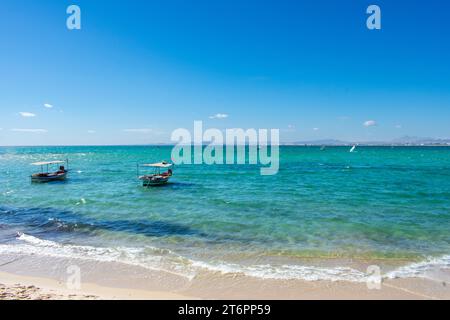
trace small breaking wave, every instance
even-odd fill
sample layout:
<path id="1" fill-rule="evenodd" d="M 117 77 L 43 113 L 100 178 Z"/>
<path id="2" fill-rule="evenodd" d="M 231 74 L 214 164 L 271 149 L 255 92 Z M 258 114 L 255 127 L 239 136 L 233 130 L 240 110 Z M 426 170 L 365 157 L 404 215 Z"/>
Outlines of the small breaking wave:
<path id="1" fill-rule="evenodd" d="M 201 262 L 193 262 L 193 265 L 211 271 L 226 274 L 242 274 L 246 276 L 265 279 L 285 280 L 328 281 L 338 281 L 365 282 L 369 277 L 369 275 L 354 269 L 345 267 L 327 268 L 310 266 L 288 265 L 277 266 L 267 265 L 242 266 L 235 264 L 225 263 L 215 264 L 217 265 Z"/>
<path id="2" fill-rule="evenodd" d="M 450 279 L 450 274 L 443 274 L 442 270 L 446 269 L 450 269 L 450 255 L 446 255 L 436 258 L 429 258 L 423 261 L 403 266 L 386 274 L 386 278 L 390 279 L 401 278 L 408 278 L 415 277 L 426 278 L 434 280 L 443 280 L 444 277 L 448 282 Z"/>
<path id="3" fill-rule="evenodd" d="M 17 239 L 23 243 L 8 245 L 0 245 L 0 253 L 7 254 L 24 254 L 97 261 L 102 262 L 116 262 L 145 268 L 151 270 L 166 272 L 192 280 L 201 271 L 206 271 L 223 274 L 240 274 L 246 276 L 264 279 L 288 280 L 325 281 L 344 281 L 364 283 L 370 280 L 373 276 L 367 273 L 348 267 L 324 267 L 293 265 L 286 265 L 274 266 L 269 264 L 248 266 L 223 262 L 211 263 L 199 261 L 182 257 L 169 250 L 156 248 L 147 246 L 142 248 L 122 247 L 113 248 L 62 244 L 53 241 L 41 239 L 27 234 L 19 234 Z M 450 269 L 450 256 L 445 256 L 438 258 L 431 258 L 419 263 L 414 263 L 400 267 L 383 275 L 382 279 L 407 278 L 426 278 L 436 280 L 442 278 L 442 269 Z"/>
<path id="4" fill-rule="evenodd" d="M 145 268 L 150 270 L 163 271 L 187 278 L 191 279 L 196 275 L 185 269 L 180 273 L 176 264 L 171 263 L 171 260 L 179 260 L 179 257 L 175 256 L 170 250 L 155 248 L 147 246 L 142 248 L 120 247 L 114 248 L 61 244 L 53 241 L 41 239 L 33 236 L 21 233 L 16 239 L 24 243 L 9 245 L 0 245 L 0 253 L 7 254 L 23 254 L 75 259 L 96 261 L 101 262 L 116 262 Z"/>

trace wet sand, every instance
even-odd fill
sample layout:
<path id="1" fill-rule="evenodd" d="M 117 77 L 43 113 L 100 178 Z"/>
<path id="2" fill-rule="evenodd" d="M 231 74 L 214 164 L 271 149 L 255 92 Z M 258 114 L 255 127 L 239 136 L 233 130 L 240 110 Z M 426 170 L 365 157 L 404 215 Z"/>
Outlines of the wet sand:
<path id="1" fill-rule="evenodd" d="M 164 299 L 316 299 L 450 299 L 450 284 L 430 279 L 415 278 L 384 280 L 379 289 L 369 289 L 366 283 L 358 283 L 343 281 L 317 281 L 264 279 L 235 274 L 226 274 L 210 272 L 200 273 L 193 279 L 165 272 L 111 262 L 100 262 L 29 255 L 0 255 L 0 299 Z M 80 270 L 79 287 L 73 288 L 73 265 Z"/>

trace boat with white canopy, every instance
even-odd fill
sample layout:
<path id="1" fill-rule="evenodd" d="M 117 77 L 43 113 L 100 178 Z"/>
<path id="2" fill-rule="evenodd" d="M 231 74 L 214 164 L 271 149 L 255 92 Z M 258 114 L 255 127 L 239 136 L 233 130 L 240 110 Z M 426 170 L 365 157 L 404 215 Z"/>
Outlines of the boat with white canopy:
<path id="1" fill-rule="evenodd" d="M 174 165 L 170 163 L 164 161 L 159 163 L 145 164 L 137 164 L 137 173 L 138 179 L 142 181 L 144 187 L 163 185 L 167 183 L 173 174 L 172 170 Z M 140 168 L 149 168 L 154 171 L 150 174 L 140 175 Z"/>
<path id="2" fill-rule="evenodd" d="M 68 174 L 68 160 L 63 161 L 59 160 L 54 161 L 49 161 L 37 162 L 30 164 L 32 165 L 40 167 L 40 172 L 31 175 L 31 182 L 44 182 L 61 181 L 66 179 Z M 51 170 L 52 166 L 55 167 L 54 171 Z"/>

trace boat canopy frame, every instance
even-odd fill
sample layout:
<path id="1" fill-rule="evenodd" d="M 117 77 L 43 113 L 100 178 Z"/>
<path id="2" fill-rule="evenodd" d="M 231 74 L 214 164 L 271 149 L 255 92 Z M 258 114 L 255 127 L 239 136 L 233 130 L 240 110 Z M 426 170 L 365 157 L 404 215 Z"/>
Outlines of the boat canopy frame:
<path id="1" fill-rule="evenodd" d="M 160 175 L 161 173 L 161 169 L 166 169 L 168 170 L 174 166 L 174 164 L 163 161 L 163 162 L 158 163 L 154 163 L 148 164 L 149 163 L 143 164 L 137 164 L 137 175 L 139 178 L 140 174 L 140 169 L 141 167 L 146 168 L 154 168 L 154 175 Z"/>
<path id="2" fill-rule="evenodd" d="M 66 160 L 62 160 L 46 161 L 31 163 L 31 165 L 36 166 L 40 166 L 41 168 L 41 172 L 39 173 L 50 173 L 49 170 L 49 166 L 52 165 L 62 164 L 66 164 L 65 170 L 68 171 L 69 169 L 69 161 L 67 158 Z M 46 171 L 44 171 L 44 167 L 46 166 Z"/>

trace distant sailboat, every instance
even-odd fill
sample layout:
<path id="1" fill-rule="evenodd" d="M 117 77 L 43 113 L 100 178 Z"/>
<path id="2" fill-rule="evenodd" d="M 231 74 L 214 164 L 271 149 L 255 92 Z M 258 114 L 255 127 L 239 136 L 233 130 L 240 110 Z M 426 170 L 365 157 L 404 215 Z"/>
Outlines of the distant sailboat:
<path id="1" fill-rule="evenodd" d="M 349 152 L 352 153 L 355 151 L 356 147 L 356 145 L 353 145 L 353 146 L 350 150 Z"/>

